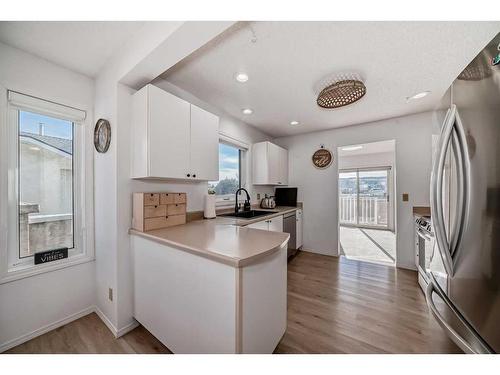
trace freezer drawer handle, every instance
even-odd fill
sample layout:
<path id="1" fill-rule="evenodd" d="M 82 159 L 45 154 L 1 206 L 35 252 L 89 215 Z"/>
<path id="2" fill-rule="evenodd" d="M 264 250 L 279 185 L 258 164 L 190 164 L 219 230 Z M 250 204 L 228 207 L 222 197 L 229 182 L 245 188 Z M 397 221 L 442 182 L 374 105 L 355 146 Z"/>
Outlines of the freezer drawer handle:
<path id="1" fill-rule="evenodd" d="M 440 325 L 447 333 L 454 343 L 458 345 L 466 354 L 492 354 L 494 353 L 482 339 L 478 335 L 453 305 L 446 295 L 442 291 L 435 280 L 433 275 L 431 273 L 431 279 L 425 292 L 427 304 L 432 314 L 436 319 Z M 475 345 L 471 345 L 448 324 L 441 315 L 436 307 L 432 298 L 434 292 L 444 301 L 447 306 L 460 321 L 475 340 L 476 341 Z"/>

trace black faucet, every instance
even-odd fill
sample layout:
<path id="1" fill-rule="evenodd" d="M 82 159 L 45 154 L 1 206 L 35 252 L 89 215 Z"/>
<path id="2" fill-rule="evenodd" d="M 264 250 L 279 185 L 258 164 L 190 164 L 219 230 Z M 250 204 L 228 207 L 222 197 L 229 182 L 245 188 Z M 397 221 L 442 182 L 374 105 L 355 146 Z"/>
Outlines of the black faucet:
<path id="1" fill-rule="evenodd" d="M 238 196 L 240 191 L 244 191 L 246 194 L 247 198 L 244 203 L 243 210 L 244 211 L 250 211 L 250 196 L 248 192 L 245 188 L 240 188 L 236 191 L 235 196 L 235 213 L 238 213 L 239 209 L 238 204 Z"/>

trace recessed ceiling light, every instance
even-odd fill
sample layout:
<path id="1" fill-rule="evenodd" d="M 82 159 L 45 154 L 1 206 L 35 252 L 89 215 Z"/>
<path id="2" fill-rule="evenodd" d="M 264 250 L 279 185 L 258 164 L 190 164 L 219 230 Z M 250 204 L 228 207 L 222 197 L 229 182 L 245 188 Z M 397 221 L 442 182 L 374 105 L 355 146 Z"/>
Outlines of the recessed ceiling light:
<path id="1" fill-rule="evenodd" d="M 362 149 L 363 147 L 362 145 L 358 145 L 356 146 L 350 146 L 342 147 L 341 150 L 344 151 L 353 151 Z"/>
<path id="2" fill-rule="evenodd" d="M 247 82 L 249 78 L 247 74 L 245 73 L 237 73 L 235 76 L 235 78 L 238 82 L 243 83 Z"/>
<path id="3" fill-rule="evenodd" d="M 249 108 L 244 108 L 246 109 L 242 109 L 242 113 L 248 115 L 253 113 L 253 110 Z"/>
<path id="4" fill-rule="evenodd" d="M 290 122 L 290 125 L 296 126 L 294 125 L 299 125 L 299 122 L 295 120 L 294 120 Z"/>
<path id="5" fill-rule="evenodd" d="M 419 93 L 418 93 L 412 96 L 406 98 L 407 102 L 411 100 L 414 100 L 423 98 L 429 94 L 430 94 L 430 91 L 424 91 Z"/>

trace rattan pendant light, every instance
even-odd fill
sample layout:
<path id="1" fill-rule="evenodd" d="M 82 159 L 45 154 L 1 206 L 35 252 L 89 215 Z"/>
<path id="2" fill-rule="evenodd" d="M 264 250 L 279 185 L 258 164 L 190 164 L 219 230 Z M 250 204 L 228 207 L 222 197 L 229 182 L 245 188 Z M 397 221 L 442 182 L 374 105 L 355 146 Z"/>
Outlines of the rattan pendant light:
<path id="1" fill-rule="evenodd" d="M 316 102 L 321 108 L 332 109 L 342 107 L 354 103 L 363 97 L 366 93 L 366 87 L 358 74 L 354 73 L 345 73 L 341 74 L 337 74 L 332 77 L 325 79 L 318 85 L 320 90 Z"/>

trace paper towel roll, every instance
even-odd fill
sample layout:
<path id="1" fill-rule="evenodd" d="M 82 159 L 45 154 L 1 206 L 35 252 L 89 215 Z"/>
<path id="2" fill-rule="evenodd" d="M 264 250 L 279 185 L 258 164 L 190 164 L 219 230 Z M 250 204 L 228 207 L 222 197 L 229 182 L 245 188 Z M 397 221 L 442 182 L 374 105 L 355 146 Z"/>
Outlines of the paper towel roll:
<path id="1" fill-rule="evenodd" d="M 211 219 L 216 217 L 215 205 L 216 199 L 216 195 L 212 194 L 207 194 L 206 196 L 205 194 L 204 207 L 204 218 L 207 219 Z"/>

